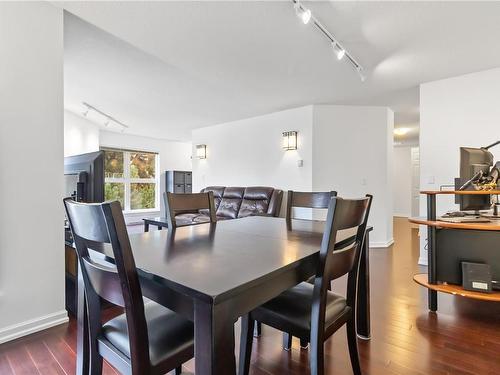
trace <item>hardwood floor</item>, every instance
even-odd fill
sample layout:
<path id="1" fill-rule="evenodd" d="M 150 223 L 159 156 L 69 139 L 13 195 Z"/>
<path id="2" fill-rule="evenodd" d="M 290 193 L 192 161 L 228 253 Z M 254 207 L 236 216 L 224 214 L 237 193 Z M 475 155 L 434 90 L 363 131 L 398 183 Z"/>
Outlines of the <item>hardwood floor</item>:
<path id="1" fill-rule="evenodd" d="M 470 300 L 443 294 L 439 294 L 439 310 L 437 314 L 429 313 L 427 309 L 426 290 L 413 282 L 412 277 L 415 272 L 422 272 L 426 269 L 418 266 L 418 243 L 417 230 L 412 228 L 405 219 L 395 218 L 395 244 L 387 249 L 371 249 L 371 286 L 372 340 L 359 342 L 363 374 L 406 375 L 446 374 L 455 375 L 469 374 L 480 375 L 500 374 L 500 304 Z M 49 374 L 75 374 L 75 350 L 76 334 L 75 321 L 68 323 L 0 346 L 0 375 Z M 251 373 L 256 375 L 283 374 L 309 374 L 308 350 L 301 350 L 298 340 L 294 339 L 292 351 L 288 352 L 281 350 L 281 334 L 271 328 L 264 326 L 262 336 L 254 341 Z M 344 327 L 327 342 L 325 348 L 327 373 L 334 375 L 352 374 L 350 365 Z M 334 285 L 334 290 L 343 291 L 345 279 Z M 184 367 L 185 371 L 194 372 L 194 362 L 190 361 Z M 115 374 L 114 368 L 106 364 L 104 374 Z M 238 345 L 240 327 L 236 327 Z"/>

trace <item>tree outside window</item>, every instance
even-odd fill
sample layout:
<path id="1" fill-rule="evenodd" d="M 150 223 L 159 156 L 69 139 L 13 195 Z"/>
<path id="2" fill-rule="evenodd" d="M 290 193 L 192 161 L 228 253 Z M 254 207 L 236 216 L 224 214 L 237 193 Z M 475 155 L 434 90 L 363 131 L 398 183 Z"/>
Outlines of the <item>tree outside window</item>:
<path id="1" fill-rule="evenodd" d="M 158 169 L 158 154 L 150 152 L 104 149 L 105 169 L 105 200 L 118 200 L 124 211 L 145 210 L 155 210 L 159 209 L 159 189 L 157 169 Z"/>

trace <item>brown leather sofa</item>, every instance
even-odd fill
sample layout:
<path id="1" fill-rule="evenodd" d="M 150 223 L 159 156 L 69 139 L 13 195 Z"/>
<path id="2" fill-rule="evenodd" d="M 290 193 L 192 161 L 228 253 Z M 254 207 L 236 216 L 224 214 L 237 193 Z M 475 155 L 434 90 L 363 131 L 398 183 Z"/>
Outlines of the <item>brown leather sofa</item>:
<path id="1" fill-rule="evenodd" d="M 280 212 L 283 195 L 283 191 L 269 187 L 234 187 L 210 186 L 201 190 L 201 192 L 213 192 L 214 197 L 217 220 L 225 220 L 260 215 L 277 217 Z M 200 210 L 196 212 L 181 213 L 176 216 L 176 220 L 179 225 L 197 224 L 209 221 L 207 210 Z"/>

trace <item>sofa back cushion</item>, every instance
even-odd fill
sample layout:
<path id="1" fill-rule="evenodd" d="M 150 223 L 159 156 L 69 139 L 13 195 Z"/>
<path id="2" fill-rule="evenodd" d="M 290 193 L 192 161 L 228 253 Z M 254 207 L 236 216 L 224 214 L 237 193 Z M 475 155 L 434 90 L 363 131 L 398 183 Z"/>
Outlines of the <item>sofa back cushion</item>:
<path id="1" fill-rule="evenodd" d="M 262 214 L 267 214 L 269 205 L 274 189 L 269 187 L 247 187 L 244 193 L 243 198 L 240 209 L 238 215 L 239 218 L 244 217 Z"/>
<path id="2" fill-rule="evenodd" d="M 216 213 L 217 217 L 222 217 L 234 219 L 238 217 L 238 213 L 244 196 L 245 188 L 241 187 L 226 187 L 224 191 L 223 195 Z"/>
<path id="3" fill-rule="evenodd" d="M 225 186 L 210 186 L 201 190 L 201 192 L 207 192 L 211 191 L 212 192 L 214 197 L 215 208 L 216 212 L 219 207 L 221 201 L 225 190 Z M 202 210 L 204 209 L 200 210 L 200 213 L 207 214 L 208 216 L 208 210 Z"/>

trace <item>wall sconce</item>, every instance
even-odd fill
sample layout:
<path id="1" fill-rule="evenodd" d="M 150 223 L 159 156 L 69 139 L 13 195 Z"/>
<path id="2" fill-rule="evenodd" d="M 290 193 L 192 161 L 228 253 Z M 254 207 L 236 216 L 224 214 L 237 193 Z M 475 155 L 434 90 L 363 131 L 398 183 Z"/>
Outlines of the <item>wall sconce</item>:
<path id="1" fill-rule="evenodd" d="M 297 131 L 287 131 L 289 132 L 284 132 L 282 133 L 283 137 L 283 149 L 286 150 L 297 150 Z"/>
<path id="2" fill-rule="evenodd" d="M 198 159 L 206 159 L 207 155 L 206 154 L 206 145 L 204 144 L 199 144 L 201 145 L 196 145 L 196 155 Z"/>

